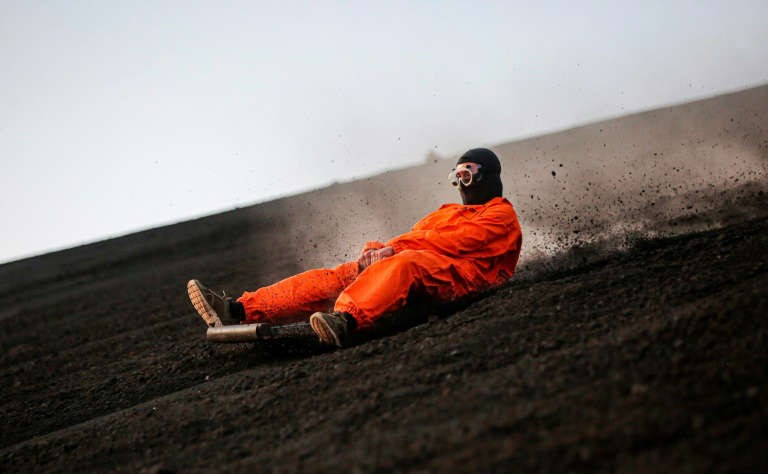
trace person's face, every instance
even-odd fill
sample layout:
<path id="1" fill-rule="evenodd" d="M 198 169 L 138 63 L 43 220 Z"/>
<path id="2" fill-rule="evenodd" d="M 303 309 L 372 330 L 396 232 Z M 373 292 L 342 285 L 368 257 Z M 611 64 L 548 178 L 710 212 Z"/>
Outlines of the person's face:
<path id="1" fill-rule="evenodd" d="M 457 166 L 449 173 L 449 181 L 451 185 L 457 188 L 466 188 L 471 186 L 476 181 L 476 177 L 482 165 L 471 162 L 466 162 L 455 165 Z"/>
<path id="2" fill-rule="evenodd" d="M 474 162 L 463 162 L 456 165 L 449 175 L 449 180 L 452 185 L 458 189 L 463 205 L 477 205 L 484 204 L 495 197 L 502 196 L 503 187 L 498 174 L 494 173 L 488 174 L 484 172 L 482 164 Z"/>

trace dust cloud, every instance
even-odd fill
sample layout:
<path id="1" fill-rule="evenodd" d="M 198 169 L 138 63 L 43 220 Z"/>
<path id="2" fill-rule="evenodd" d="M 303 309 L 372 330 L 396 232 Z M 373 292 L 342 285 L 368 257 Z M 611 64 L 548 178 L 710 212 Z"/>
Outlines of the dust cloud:
<path id="1" fill-rule="evenodd" d="M 767 213 L 766 196 L 768 189 L 768 85 L 732 94 L 613 119 L 539 137 L 490 146 L 502 158 L 504 194 L 516 207 L 524 233 L 521 268 L 534 261 L 541 262 L 564 252 L 589 248 L 595 253 L 624 248 L 636 240 L 704 230 Z M 447 202 L 461 202 L 457 193 L 446 180 L 457 156 L 440 158 L 431 152 L 424 164 L 288 198 L 289 225 L 285 237 L 297 254 L 297 268 L 332 266 L 357 257 L 363 244 L 370 239 L 383 241 L 408 230 L 418 219 Z M 467 148 L 483 145 L 472 143 Z"/>

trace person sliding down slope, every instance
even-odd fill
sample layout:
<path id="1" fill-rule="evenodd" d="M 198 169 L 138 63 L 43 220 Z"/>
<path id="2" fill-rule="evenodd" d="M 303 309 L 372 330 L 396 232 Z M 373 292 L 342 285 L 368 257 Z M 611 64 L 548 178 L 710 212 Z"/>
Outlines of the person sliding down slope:
<path id="1" fill-rule="evenodd" d="M 187 285 L 188 294 L 196 310 L 209 326 L 220 326 L 223 322 L 285 324 L 308 320 L 322 343 L 342 347 L 346 336 L 351 332 L 371 326 L 382 316 L 400 310 L 414 297 L 434 303 L 446 303 L 502 284 L 513 276 L 521 250 L 522 234 L 515 210 L 510 202 L 502 197 L 501 166 L 499 159 L 490 149 L 478 148 L 467 151 L 459 160 L 449 176 L 452 185 L 458 188 L 463 204 L 445 204 L 416 223 L 410 232 L 398 236 L 385 243 L 371 242 L 366 243 L 358 260 L 344 263 L 333 269 L 314 269 L 290 277 L 252 292 L 244 292 L 237 300 L 219 295 L 196 280 L 190 280 Z"/>

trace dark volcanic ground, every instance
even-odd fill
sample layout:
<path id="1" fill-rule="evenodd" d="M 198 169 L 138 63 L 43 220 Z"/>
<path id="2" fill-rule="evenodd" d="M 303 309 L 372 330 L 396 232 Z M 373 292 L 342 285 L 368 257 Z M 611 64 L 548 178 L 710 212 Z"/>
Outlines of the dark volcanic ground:
<path id="1" fill-rule="evenodd" d="M 0 286 L 2 316 L 0 472 L 80 471 L 290 471 L 768 472 L 768 218 L 753 219 L 718 230 L 661 240 L 640 241 L 627 253 L 606 255 L 564 272 L 538 271 L 533 263 L 523 277 L 448 317 L 432 317 L 427 323 L 342 350 L 325 350 L 312 341 L 214 346 L 203 341 L 204 328 L 183 295 L 186 278 L 197 276 L 217 285 L 228 282 L 240 289 L 295 271 L 293 257 L 280 264 L 280 245 L 255 247 L 243 235 L 258 233 L 258 215 L 235 221 L 233 215 L 207 219 L 211 229 L 187 240 L 173 241 L 158 230 L 135 237 L 48 256 L 42 261 L 13 264 L 2 269 L 15 277 Z M 269 257 L 276 270 L 257 279 L 248 272 Z"/>
<path id="2" fill-rule="evenodd" d="M 723 96 L 611 120 L 494 147 L 503 158 L 505 192 L 517 208 L 525 236 L 521 269 L 511 284 L 447 315 L 415 314 L 424 324 L 362 340 L 352 347 L 334 352 L 310 340 L 215 346 L 204 342 L 205 328 L 186 298 L 185 281 L 197 277 L 213 288 L 253 289 L 307 268 L 351 260 L 362 242 L 402 234 L 420 217 L 457 197 L 444 178 L 455 161 L 432 156 L 422 165 L 208 217 L 6 264 L 0 266 L 0 472 L 83 471 L 468 472 L 768 472 L 768 85 Z"/>

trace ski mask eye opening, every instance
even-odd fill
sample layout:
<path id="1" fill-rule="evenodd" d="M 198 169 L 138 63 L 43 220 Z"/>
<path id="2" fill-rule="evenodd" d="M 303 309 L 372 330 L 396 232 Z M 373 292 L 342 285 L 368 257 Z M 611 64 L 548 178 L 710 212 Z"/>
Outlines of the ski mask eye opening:
<path id="1" fill-rule="evenodd" d="M 475 178 L 479 173 L 479 170 L 482 166 L 476 163 L 469 162 L 459 164 L 448 174 L 449 181 L 453 187 L 457 187 L 461 184 L 465 187 L 470 186 Z"/>

